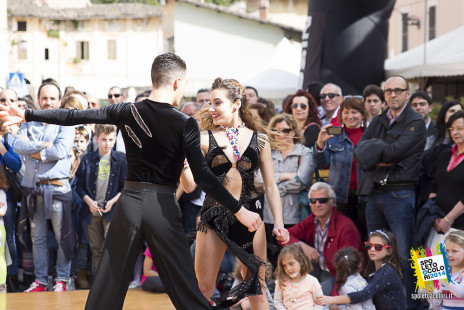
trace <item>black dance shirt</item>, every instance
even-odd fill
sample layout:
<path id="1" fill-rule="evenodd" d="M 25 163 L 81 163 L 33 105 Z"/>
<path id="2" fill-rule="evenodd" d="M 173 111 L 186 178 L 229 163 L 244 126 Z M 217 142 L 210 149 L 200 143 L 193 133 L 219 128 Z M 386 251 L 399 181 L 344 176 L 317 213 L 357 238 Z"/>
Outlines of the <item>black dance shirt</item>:
<path id="1" fill-rule="evenodd" d="M 184 158 L 186 157 L 190 165 L 195 181 L 203 191 L 225 206 L 230 212 L 235 213 L 240 209 L 241 205 L 222 185 L 215 175 L 210 171 L 201 150 L 199 128 L 196 120 L 183 114 L 170 104 L 157 102 L 146 99 L 139 102 L 114 104 L 100 109 L 80 110 L 61 109 L 38 111 L 26 111 L 26 121 L 36 121 L 67 126 L 89 123 L 106 124 L 114 124 L 121 130 L 126 148 L 127 168 L 126 181 L 146 182 L 176 187 L 178 183 L 183 167 Z"/>

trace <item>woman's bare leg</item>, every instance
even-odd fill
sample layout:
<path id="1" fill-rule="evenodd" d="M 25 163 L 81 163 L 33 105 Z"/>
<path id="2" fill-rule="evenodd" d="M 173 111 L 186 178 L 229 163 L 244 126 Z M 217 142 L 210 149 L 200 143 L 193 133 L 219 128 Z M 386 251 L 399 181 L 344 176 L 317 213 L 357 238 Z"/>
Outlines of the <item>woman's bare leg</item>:
<path id="1" fill-rule="evenodd" d="M 250 305 L 252 310 L 268 310 L 269 306 L 266 294 L 265 285 L 265 276 L 266 266 L 262 265 L 259 272 L 261 280 L 262 293 L 261 295 L 251 296 L 248 297 Z M 260 258 L 261 260 L 266 261 L 266 245 L 265 226 L 261 225 L 259 229 L 257 230 L 253 240 L 253 244 L 254 254 Z M 244 270 L 244 266 L 242 264 L 242 275 Z"/>
<path id="2" fill-rule="evenodd" d="M 223 258 L 226 249 L 226 245 L 223 242 L 212 229 L 209 229 L 205 232 L 197 231 L 195 257 L 195 270 L 199 287 L 203 295 L 209 300 L 210 300 L 213 294 L 221 262 Z"/>

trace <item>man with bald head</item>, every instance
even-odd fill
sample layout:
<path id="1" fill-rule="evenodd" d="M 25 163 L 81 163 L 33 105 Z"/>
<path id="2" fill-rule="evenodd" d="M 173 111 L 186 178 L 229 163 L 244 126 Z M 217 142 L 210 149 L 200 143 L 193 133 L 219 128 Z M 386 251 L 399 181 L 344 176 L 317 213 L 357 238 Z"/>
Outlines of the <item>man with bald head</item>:
<path id="1" fill-rule="evenodd" d="M 181 112 L 191 117 L 193 117 L 199 109 L 198 105 L 194 102 L 189 102 L 185 104 L 184 104 L 181 110 Z"/>
<path id="2" fill-rule="evenodd" d="M 327 83 L 321 90 L 320 95 L 321 105 L 323 109 L 323 113 L 321 115 L 322 127 L 324 127 L 332 122 L 332 120 L 337 118 L 339 107 L 343 99 L 342 92 L 341 88 L 337 85 L 332 83 Z M 339 123 L 335 124 L 339 126 Z"/>
<path id="3" fill-rule="evenodd" d="M 373 120 L 362 136 L 355 149 L 358 164 L 365 172 L 358 192 L 367 195 L 366 216 L 368 231 L 372 232 L 381 229 L 385 229 L 393 232 L 397 238 L 404 283 L 406 290 L 408 309 L 422 309 L 420 302 L 411 300 L 411 294 L 415 293 L 415 277 L 408 260 L 409 252 L 413 245 L 415 221 L 415 190 L 414 183 L 418 180 L 420 169 L 420 161 L 426 140 L 426 129 L 425 122 L 422 116 L 414 111 L 409 103 L 410 93 L 408 81 L 403 76 L 394 76 L 386 80 L 384 92 L 388 109 Z M 365 145 L 369 155 L 362 154 L 362 149 Z"/>

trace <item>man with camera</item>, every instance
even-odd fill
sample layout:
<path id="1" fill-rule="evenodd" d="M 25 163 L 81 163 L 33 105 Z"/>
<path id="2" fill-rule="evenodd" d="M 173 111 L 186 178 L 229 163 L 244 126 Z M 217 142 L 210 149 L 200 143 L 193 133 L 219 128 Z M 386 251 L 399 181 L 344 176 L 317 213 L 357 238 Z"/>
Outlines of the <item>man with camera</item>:
<path id="1" fill-rule="evenodd" d="M 339 107 L 343 99 L 341 87 L 337 85 L 332 83 L 327 83 L 321 90 L 320 95 L 321 103 L 323 110 L 321 114 L 320 118 L 322 122 L 322 128 L 329 124 L 334 120 L 336 121 L 337 115 L 338 115 Z M 332 124 L 335 126 L 340 126 L 340 123 L 338 121 Z"/>

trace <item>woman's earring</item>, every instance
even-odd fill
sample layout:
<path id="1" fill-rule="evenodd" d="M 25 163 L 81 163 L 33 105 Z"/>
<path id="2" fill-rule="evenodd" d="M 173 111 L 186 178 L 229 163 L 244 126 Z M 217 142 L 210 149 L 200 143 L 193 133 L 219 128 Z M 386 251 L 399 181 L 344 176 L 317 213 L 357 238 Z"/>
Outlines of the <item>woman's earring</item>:
<path id="1" fill-rule="evenodd" d="M 237 110 L 235 106 L 233 109 L 233 112 L 237 112 L 235 111 Z"/>

